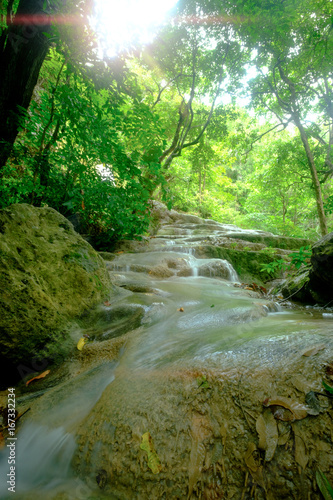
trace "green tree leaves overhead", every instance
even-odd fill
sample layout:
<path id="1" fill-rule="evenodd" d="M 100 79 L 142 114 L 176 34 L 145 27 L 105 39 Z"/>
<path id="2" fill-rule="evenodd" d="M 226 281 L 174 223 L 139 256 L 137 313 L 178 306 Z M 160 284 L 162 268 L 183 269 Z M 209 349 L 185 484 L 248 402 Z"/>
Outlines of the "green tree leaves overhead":
<path id="1" fill-rule="evenodd" d="M 323 235 L 330 227 L 330 217 L 324 213 L 332 211 L 331 178 L 333 171 L 333 125 L 332 20 L 329 3 L 319 0 L 252 0 L 181 0 L 172 15 L 152 44 L 112 60 L 98 61 L 96 36 L 86 24 L 92 3 L 51 2 L 45 18 L 55 12 L 62 21 L 51 27 L 49 21 L 36 46 L 36 67 L 26 68 L 20 84 L 26 93 L 27 78 L 31 78 L 25 102 L 9 86 L 16 78 L 17 59 L 12 75 L 8 65 L 9 35 L 28 26 L 14 26 L 10 11 L 25 5 L 29 13 L 42 8 L 35 0 L 21 0 L 2 4 L 9 16 L 2 18 L 0 44 L 0 66 L 5 69 L 5 83 L 0 89 L 0 122 L 0 138 L 7 147 L 2 149 L 3 178 L 0 188 L 2 205 L 24 200 L 38 205 L 48 204 L 66 214 L 80 213 L 82 229 L 93 234 L 100 247 L 105 248 L 117 238 L 135 236 L 143 233 L 148 226 L 149 200 L 153 194 L 173 200 L 178 208 L 195 211 L 231 223 L 236 223 L 290 235 L 318 234 L 316 217 Z M 240 96 L 252 112 L 234 106 Z M 39 73 L 39 78 L 29 107 L 30 96 Z M 19 134 L 13 148 L 13 141 L 19 129 Z M 77 23 L 69 23 L 74 15 Z"/>

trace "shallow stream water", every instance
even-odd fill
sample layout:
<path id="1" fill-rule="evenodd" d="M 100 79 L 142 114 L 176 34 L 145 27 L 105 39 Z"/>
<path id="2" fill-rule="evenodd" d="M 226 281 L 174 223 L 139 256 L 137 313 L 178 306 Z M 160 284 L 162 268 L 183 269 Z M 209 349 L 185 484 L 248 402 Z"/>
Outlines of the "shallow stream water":
<path id="1" fill-rule="evenodd" d="M 235 398 L 239 401 L 241 388 L 246 408 L 259 413 L 263 399 L 277 393 L 294 397 L 297 391 L 321 390 L 321 371 L 323 363 L 328 361 L 333 348 L 333 319 L 330 313 L 323 314 L 315 309 L 283 309 L 271 300 L 240 288 L 237 274 L 229 262 L 218 259 L 199 259 L 195 257 L 197 247 L 208 239 L 240 229 L 207 221 L 200 224 L 165 225 L 142 253 L 120 254 L 107 263 L 116 287 L 109 304 L 99 306 L 90 320 L 73 333 L 74 343 L 87 331 L 94 346 L 98 344 L 99 349 L 93 364 L 86 363 L 75 377 L 63 381 L 31 401 L 32 411 L 23 418 L 17 435 L 16 498 L 99 499 L 103 498 L 149 500 L 181 498 L 242 498 L 252 498 L 248 490 L 242 486 L 246 472 L 243 459 L 249 437 L 256 441 L 255 421 L 247 426 Z M 300 480 L 294 465 L 286 472 L 281 469 L 285 459 L 281 454 L 280 465 L 271 462 L 268 471 L 272 478 L 282 478 L 281 495 L 271 496 L 270 489 L 258 486 L 257 498 L 301 498 L 311 478 Z M 145 432 L 150 432 L 162 468 L 159 474 L 151 472 L 145 452 L 139 446 Z M 102 352 L 125 332 L 128 338 L 117 360 L 109 360 Z M 0 454 L 0 478 L 8 473 L 8 451 L 5 447 Z M 301 353 L 319 343 L 324 346 L 314 358 L 305 358 Z M 11 498 L 6 481 L 1 481 L 0 498 Z M 29 394 L 18 399 L 23 405 Z"/>

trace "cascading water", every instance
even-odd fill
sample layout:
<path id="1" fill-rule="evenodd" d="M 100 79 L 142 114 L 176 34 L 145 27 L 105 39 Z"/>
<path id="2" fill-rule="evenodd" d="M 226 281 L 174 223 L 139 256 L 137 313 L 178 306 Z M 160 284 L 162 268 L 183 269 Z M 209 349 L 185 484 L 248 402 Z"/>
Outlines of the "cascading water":
<path id="1" fill-rule="evenodd" d="M 215 258 L 200 258 L 202 247 L 208 239 L 232 232 L 242 232 L 238 227 L 197 219 L 165 225 L 140 253 L 119 254 L 107 264 L 116 288 L 108 303 L 100 306 L 74 336 L 75 341 L 84 334 L 89 334 L 90 341 L 80 355 L 80 369 L 67 380 L 31 401 L 31 411 L 24 416 L 17 437 L 17 499 L 87 500 L 108 498 L 128 500 L 250 498 L 251 483 L 247 486 L 245 457 L 249 442 L 258 442 L 255 419 L 263 411 L 262 400 L 281 393 L 304 403 L 305 392 L 321 390 L 322 366 L 333 347 L 331 331 L 333 319 L 311 311 L 281 311 L 269 300 L 234 286 L 239 278 L 229 261 Z M 277 449 L 275 458 L 266 467 L 276 492 L 272 497 L 269 483 L 257 475 L 252 481 L 257 485 L 257 498 L 300 498 L 311 489 L 311 474 L 297 472 L 300 450 L 291 459 L 285 446 Z M 327 441 L 324 429 L 329 425 L 329 417 L 323 412 L 320 424 L 320 447 L 311 440 L 309 425 L 281 423 L 281 436 L 295 431 L 311 444 L 312 459 L 324 470 L 333 465 L 332 460 L 323 443 Z M 113 346 L 125 336 L 126 340 L 122 354 L 115 365 Z M 8 471 L 7 452 L 5 448 L 0 454 L 0 472 L 3 479 Z M 313 358 L 301 356 L 305 349 L 318 344 L 324 345 Z M 11 498 L 4 481 L 0 490 L 0 498 Z M 146 432 L 150 437 L 148 451 L 141 446 Z"/>

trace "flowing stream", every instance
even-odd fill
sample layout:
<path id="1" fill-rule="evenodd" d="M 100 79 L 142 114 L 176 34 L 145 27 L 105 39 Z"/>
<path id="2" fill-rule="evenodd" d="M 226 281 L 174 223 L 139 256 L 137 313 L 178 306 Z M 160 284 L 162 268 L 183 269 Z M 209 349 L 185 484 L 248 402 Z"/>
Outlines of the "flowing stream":
<path id="1" fill-rule="evenodd" d="M 21 405 L 31 400 L 31 411 L 23 419 L 17 434 L 16 499 L 132 499 L 241 498 L 245 474 L 243 457 L 249 439 L 256 440 L 255 421 L 245 422 L 241 400 L 249 413 L 261 411 L 263 399 L 279 393 L 300 399 L 300 391 L 321 390 L 321 369 L 333 347 L 332 315 L 312 308 L 291 310 L 281 308 L 274 302 L 251 291 L 240 289 L 237 273 L 227 260 L 198 257 L 200 246 L 216 237 L 242 231 L 238 228 L 206 220 L 196 224 L 187 222 L 164 225 L 141 253 L 122 253 L 106 263 L 116 285 L 109 304 L 100 305 L 73 334 L 74 343 L 86 332 L 91 341 L 78 356 L 82 365 L 76 376 L 68 378 L 38 397 L 28 393 L 17 400 Z M 284 458 L 280 455 L 277 473 L 272 460 L 272 477 L 281 477 L 281 494 L 271 498 L 295 498 L 308 483 L 283 470 Z M 140 448 L 142 437 L 149 431 L 157 455 L 162 471 L 153 473 L 147 461 L 147 453 Z M 4 478 L 8 472 L 8 449 L 2 449 L 0 457 L 1 486 L 0 498 L 12 498 Z M 114 341 L 121 339 L 124 334 L 127 339 L 116 359 L 108 354 Z M 302 351 L 319 344 L 323 346 L 315 357 L 303 357 Z M 265 488 L 258 485 L 258 498 L 270 498 Z"/>

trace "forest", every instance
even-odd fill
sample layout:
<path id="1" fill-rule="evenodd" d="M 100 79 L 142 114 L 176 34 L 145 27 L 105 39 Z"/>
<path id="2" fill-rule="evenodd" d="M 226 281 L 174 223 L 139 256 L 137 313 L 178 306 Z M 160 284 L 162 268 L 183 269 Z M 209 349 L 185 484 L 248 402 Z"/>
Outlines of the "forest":
<path id="1" fill-rule="evenodd" d="M 0 499 L 9 499 L 14 491 L 18 500 L 169 500 L 225 500 L 333 499 L 333 336 L 333 0 L 135 0 L 1 0 L 0 7 L 0 325 L 0 474 Z M 153 32 L 135 31 L 132 20 L 150 18 L 156 8 L 166 7 Z"/>
<path id="2" fill-rule="evenodd" d="M 94 2 L 23 0 L 6 0 L 1 3 L 0 81 L 0 204 L 2 208 L 14 203 L 28 203 L 38 207 L 51 206 L 67 217 L 73 215 L 80 219 L 81 232 L 91 235 L 98 249 L 110 248 L 117 240 L 141 237 L 148 229 L 151 198 L 163 201 L 175 209 L 243 227 L 265 230 L 282 235 L 317 239 L 333 229 L 333 197 L 331 188 L 333 169 L 333 75 L 332 69 L 333 29 L 331 2 L 324 0 L 225 0 L 182 0 L 177 3 L 151 43 L 140 45 L 134 43 L 111 58 L 89 22 L 94 10 Z"/>

